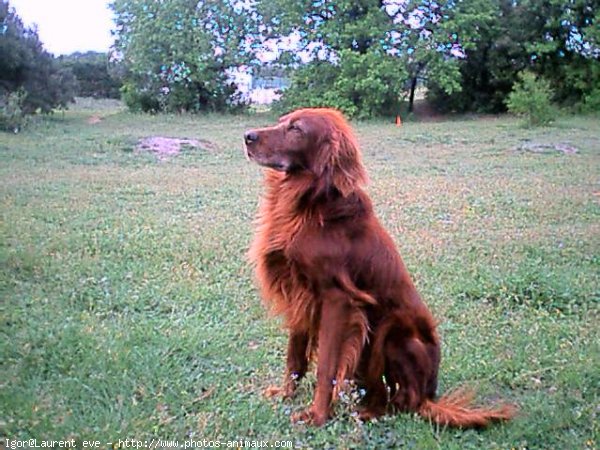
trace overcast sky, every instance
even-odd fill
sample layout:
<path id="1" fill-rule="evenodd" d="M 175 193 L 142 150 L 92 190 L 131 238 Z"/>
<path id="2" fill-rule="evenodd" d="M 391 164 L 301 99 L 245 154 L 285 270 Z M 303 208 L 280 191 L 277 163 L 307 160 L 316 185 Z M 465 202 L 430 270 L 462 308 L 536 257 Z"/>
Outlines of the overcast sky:
<path id="1" fill-rule="evenodd" d="M 112 27 L 112 13 L 108 8 L 109 0 L 9 0 L 9 4 L 16 9 L 17 14 L 28 27 L 37 23 L 39 36 L 46 50 L 56 55 L 67 54 L 77 51 L 107 51 L 112 43 L 110 31 Z"/>

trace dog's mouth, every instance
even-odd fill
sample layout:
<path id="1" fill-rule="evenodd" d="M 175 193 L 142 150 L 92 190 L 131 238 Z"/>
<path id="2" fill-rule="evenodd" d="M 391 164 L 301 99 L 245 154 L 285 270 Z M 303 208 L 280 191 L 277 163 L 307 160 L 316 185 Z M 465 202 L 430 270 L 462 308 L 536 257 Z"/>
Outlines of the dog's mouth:
<path id="1" fill-rule="evenodd" d="M 251 155 L 249 150 L 248 147 L 244 141 L 243 145 L 243 149 L 245 157 L 247 161 L 252 161 L 252 155 Z"/>
<path id="2" fill-rule="evenodd" d="M 275 170 L 284 172 L 288 170 L 288 165 L 282 162 L 278 161 L 262 160 L 264 159 L 257 158 L 251 155 L 249 157 L 251 161 L 252 161 L 256 162 L 259 166 L 270 168 Z"/>
<path id="3" fill-rule="evenodd" d="M 259 163 L 261 165 L 275 170 L 284 172 L 288 170 L 288 166 L 282 163 L 272 162 L 268 162 L 263 164 Z"/>
<path id="4" fill-rule="evenodd" d="M 255 163 L 261 166 L 284 172 L 288 170 L 288 165 L 284 162 L 276 160 L 272 160 L 252 152 L 248 145 L 245 142 L 243 146 L 245 156 L 247 160 Z"/>

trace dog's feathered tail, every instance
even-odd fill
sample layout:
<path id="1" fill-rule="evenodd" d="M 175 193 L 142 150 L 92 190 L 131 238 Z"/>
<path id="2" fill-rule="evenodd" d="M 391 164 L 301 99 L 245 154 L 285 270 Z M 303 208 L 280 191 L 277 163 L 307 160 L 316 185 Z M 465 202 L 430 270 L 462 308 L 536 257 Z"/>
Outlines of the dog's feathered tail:
<path id="1" fill-rule="evenodd" d="M 425 400 L 418 411 L 419 415 L 441 425 L 462 428 L 480 428 L 485 427 L 493 422 L 511 419 L 516 413 L 516 409 L 513 405 L 504 404 L 493 409 L 489 408 L 475 407 L 472 405 L 473 393 L 464 389 L 460 389 L 444 396 L 434 401 L 429 399 Z"/>

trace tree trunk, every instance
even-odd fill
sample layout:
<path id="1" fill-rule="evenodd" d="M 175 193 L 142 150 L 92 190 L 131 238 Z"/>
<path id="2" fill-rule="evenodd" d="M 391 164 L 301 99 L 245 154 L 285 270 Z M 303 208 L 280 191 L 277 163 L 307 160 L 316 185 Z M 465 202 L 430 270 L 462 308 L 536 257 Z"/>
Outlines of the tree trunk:
<path id="1" fill-rule="evenodd" d="M 408 112 L 409 114 L 413 112 L 414 102 L 414 98 L 417 85 L 417 78 L 415 75 L 411 80 L 410 94 L 409 99 Z"/>

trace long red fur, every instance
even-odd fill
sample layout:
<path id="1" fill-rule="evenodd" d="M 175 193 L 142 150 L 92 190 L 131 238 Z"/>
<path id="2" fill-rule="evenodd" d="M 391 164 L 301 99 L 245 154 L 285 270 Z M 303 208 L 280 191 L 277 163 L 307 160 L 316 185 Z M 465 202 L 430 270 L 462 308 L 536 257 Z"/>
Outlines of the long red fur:
<path id="1" fill-rule="evenodd" d="M 486 427 L 490 422 L 495 421 L 507 420 L 515 416 L 516 410 L 514 406 L 505 404 L 493 409 L 478 407 L 474 407 L 472 404 L 473 395 L 462 391 L 457 392 L 445 395 L 435 401 L 428 399 L 425 400 L 418 411 L 421 416 L 441 425 L 463 428 L 479 428 Z"/>
<path id="2" fill-rule="evenodd" d="M 245 136 L 246 150 L 249 158 L 265 166 L 265 192 L 260 206 L 255 237 L 249 252 L 263 300 L 273 314 L 282 316 L 289 335 L 286 373 L 281 387 L 269 388 L 269 394 L 293 395 L 311 360 L 317 360 L 317 382 L 313 404 L 294 416 L 294 420 L 321 425 L 330 415 L 332 403 L 345 380 L 353 379 L 366 390 L 360 417 L 367 419 L 392 411 L 411 411 L 439 424 L 458 427 L 483 427 L 493 421 L 510 419 L 516 411 L 512 406 L 502 405 L 496 408 L 479 408 L 471 405 L 472 396 L 466 391 L 460 391 L 435 399 L 440 358 L 440 345 L 434 318 L 416 290 L 393 241 L 375 217 L 370 199 L 363 189 L 367 176 L 356 139 L 349 125 L 339 112 L 331 109 L 302 109 L 283 117 L 277 125 L 247 132 Z"/>

